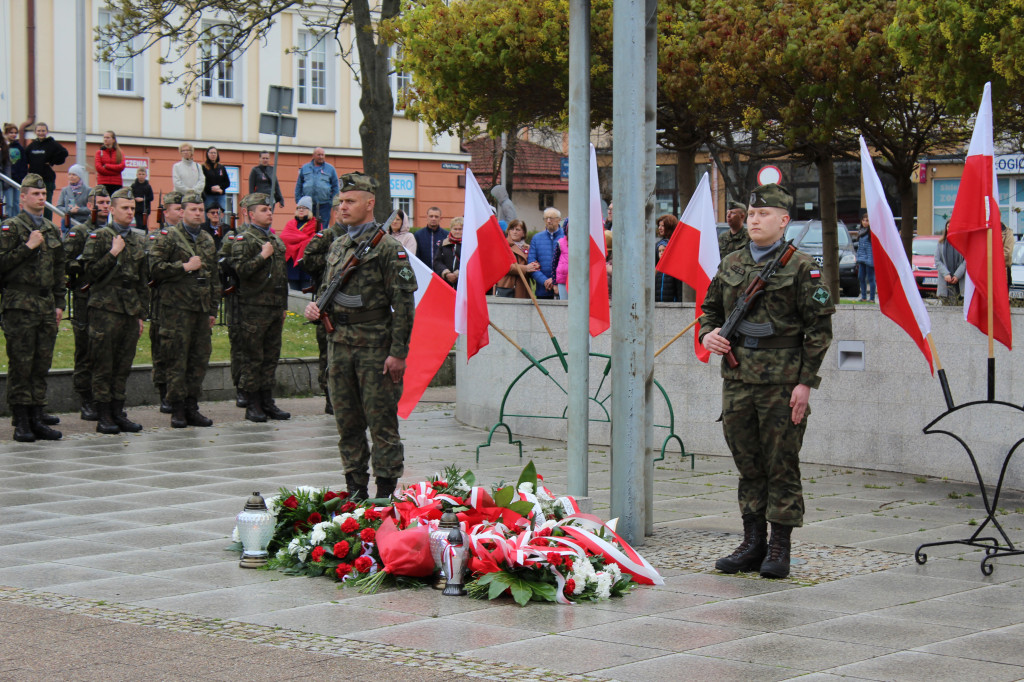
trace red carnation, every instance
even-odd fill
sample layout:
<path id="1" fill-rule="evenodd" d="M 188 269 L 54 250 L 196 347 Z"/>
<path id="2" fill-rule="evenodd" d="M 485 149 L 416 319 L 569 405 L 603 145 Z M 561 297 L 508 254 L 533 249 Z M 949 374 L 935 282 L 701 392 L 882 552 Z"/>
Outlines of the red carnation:
<path id="1" fill-rule="evenodd" d="M 351 502 L 347 502 L 342 505 L 340 509 L 341 513 L 350 513 L 356 509 L 356 504 Z"/>
<path id="2" fill-rule="evenodd" d="M 342 491 L 344 492 L 338 492 L 337 495 L 340 499 L 345 499 L 349 497 L 349 493 L 346 491 Z"/>
<path id="3" fill-rule="evenodd" d="M 310 526 L 315 525 L 322 522 L 322 516 L 318 512 L 314 512 L 309 515 L 306 521 Z"/>
<path id="4" fill-rule="evenodd" d="M 324 555 L 327 551 L 321 546 L 317 546 L 312 549 L 311 556 L 313 562 L 321 562 Z"/>
<path id="5" fill-rule="evenodd" d="M 372 565 L 372 561 L 369 557 L 365 556 L 361 556 L 355 560 L 354 565 L 355 569 L 360 573 L 365 573 L 369 571 Z"/>
<path id="6" fill-rule="evenodd" d="M 382 516 L 380 512 L 373 508 L 367 508 L 364 514 L 364 518 L 368 521 L 375 521 L 381 519 Z"/>
<path id="7" fill-rule="evenodd" d="M 438 480 L 440 481 L 435 481 L 432 483 L 432 487 L 436 489 L 443 489 L 447 487 L 447 483 L 444 481 Z"/>
<path id="8" fill-rule="evenodd" d="M 338 494 L 332 491 L 327 491 L 323 497 L 323 501 L 326 502 L 336 498 L 338 498 Z"/>
<path id="9" fill-rule="evenodd" d="M 352 564 L 346 563 L 340 563 L 336 568 L 336 574 L 339 579 L 343 579 L 344 577 L 348 575 L 352 572 L 353 568 Z"/>
<path id="10" fill-rule="evenodd" d="M 535 532 L 535 537 L 547 537 L 551 535 L 551 528 L 546 526 L 539 529 Z"/>
<path id="11" fill-rule="evenodd" d="M 565 583 L 564 587 L 563 592 L 567 597 L 571 597 L 576 589 L 576 584 L 573 578 L 569 578 Z"/>
<path id="12" fill-rule="evenodd" d="M 332 551 L 335 557 L 341 559 L 348 555 L 350 548 L 350 544 L 346 541 L 342 540 L 335 544 Z"/>
<path id="13" fill-rule="evenodd" d="M 556 567 L 562 565 L 564 561 L 564 558 L 562 554 L 556 552 L 552 552 L 547 554 L 547 560 L 550 565 Z"/>
<path id="14" fill-rule="evenodd" d="M 282 505 L 291 509 L 296 509 L 298 506 L 298 499 L 293 495 L 283 501 Z"/>
<path id="15" fill-rule="evenodd" d="M 352 534 L 359 530 L 359 524 L 357 520 L 353 518 L 348 518 L 342 523 L 340 527 L 342 531 L 347 534 Z"/>
<path id="16" fill-rule="evenodd" d="M 361 540 L 369 543 L 374 542 L 375 538 L 375 530 L 372 528 L 366 528 L 361 531 L 360 536 Z"/>

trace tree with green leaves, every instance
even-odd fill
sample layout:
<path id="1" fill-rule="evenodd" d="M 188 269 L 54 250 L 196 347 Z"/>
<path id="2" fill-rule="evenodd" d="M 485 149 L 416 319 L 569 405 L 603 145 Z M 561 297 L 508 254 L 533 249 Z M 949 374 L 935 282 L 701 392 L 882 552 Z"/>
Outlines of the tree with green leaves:
<path id="1" fill-rule="evenodd" d="M 389 156 L 394 105 L 389 81 L 390 65 L 389 60 L 388 25 L 399 15 L 401 0 L 381 0 L 372 6 L 368 0 L 346 0 L 342 3 L 315 3 L 304 0 L 268 0 L 256 3 L 243 0 L 106 0 L 112 16 L 109 23 L 96 29 L 99 60 L 104 61 L 140 55 L 154 48 L 161 51 L 160 65 L 177 65 L 161 78 L 161 83 L 176 85 L 181 106 L 194 100 L 201 80 L 262 41 L 283 12 L 294 10 L 317 37 L 333 38 L 356 77 L 361 89 L 360 102 L 363 120 L 359 127 L 365 172 L 381 181 L 377 194 L 376 217 L 382 221 L 390 212 Z M 353 28 L 355 48 L 344 43 L 345 29 L 349 24 Z M 358 62 L 351 57 L 354 48 Z"/>

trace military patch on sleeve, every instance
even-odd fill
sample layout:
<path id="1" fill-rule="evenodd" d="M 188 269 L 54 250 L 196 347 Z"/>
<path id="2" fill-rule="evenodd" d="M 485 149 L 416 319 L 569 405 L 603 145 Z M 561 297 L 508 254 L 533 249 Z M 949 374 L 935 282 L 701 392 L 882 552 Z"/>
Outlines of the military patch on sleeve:
<path id="1" fill-rule="evenodd" d="M 242 241 L 244 235 L 236 235 L 235 238 L 236 241 Z"/>
<path id="2" fill-rule="evenodd" d="M 414 274 L 411 269 L 412 268 L 404 267 L 398 272 L 399 276 L 408 281 L 414 279 Z"/>
<path id="3" fill-rule="evenodd" d="M 397 257 L 400 260 L 405 260 L 408 258 L 407 253 L 403 250 L 402 250 L 398 252 Z"/>
<path id="4" fill-rule="evenodd" d="M 322 232 L 318 232 L 314 235 L 316 238 L 320 238 L 323 237 L 324 233 L 321 231 Z"/>
<path id="5" fill-rule="evenodd" d="M 821 275 L 820 270 L 816 269 L 812 269 L 809 274 L 812 279 L 819 279 Z"/>
<path id="6" fill-rule="evenodd" d="M 98 238 L 98 234 L 94 232 L 89 234 L 89 238 L 92 239 L 96 239 Z"/>
<path id="7" fill-rule="evenodd" d="M 2 225 L 4 226 L 0 227 L 0 230 L 5 231 L 5 232 L 10 230 L 10 226 L 8 225 Z"/>
<path id="8" fill-rule="evenodd" d="M 827 289 L 819 287 L 813 295 L 812 298 L 817 302 L 822 305 L 828 303 L 830 299 L 830 295 Z"/>
<path id="9" fill-rule="evenodd" d="M 168 231 L 166 230 L 161 230 L 160 233 L 162 235 L 167 235 L 168 233 Z"/>
<path id="10" fill-rule="evenodd" d="M 730 269 L 740 275 L 744 275 L 746 270 L 742 267 L 738 265 L 733 265 Z"/>
<path id="11" fill-rule="evenodd" d="M 76 232 L 75 231 L 71 231 L 68 233 L 68 237 L 74 237 L 76 236 Z"/>

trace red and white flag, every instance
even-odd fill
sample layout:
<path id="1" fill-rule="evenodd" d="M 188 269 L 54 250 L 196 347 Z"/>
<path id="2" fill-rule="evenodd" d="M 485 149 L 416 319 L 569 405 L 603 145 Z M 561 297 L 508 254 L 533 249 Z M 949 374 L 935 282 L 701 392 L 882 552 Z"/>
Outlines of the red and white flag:
<path id="1" fill-rule="evenodd" d="M 417 281 L 417 289 L 415 293 L 415 315 L 409 343 L 409 351 L 403 383 L 403 392 L 398 405 L 398 415 L 406 420 L 418 403 L 425 390 L 443 363 L 458 337 L 454 327 L 455 290 L 418 258 L 412 256 L 409 260 Z"/>
<path id="2" fill-rule="evenodd" d="M 455 300 L 455 331 L 466 336 L 467 360 L 489 343 L 488 327 L 489 319 L 486 295 L 498 281 L 508 274 L 515 258 L 493 212 L 471 171 L 467 167 L 463 234 L 457 292 Z"/>
<path id="3" fill-rule="evenodd" d="M 589 277 L 589 332 L 591 337 L 595 337 L 607 330 L 610 326 L 610 308 L 607 281 L 607 257 L 598 178 L 595 147 L 590 144 L 590 190 L 589 205 L 590 219 L 589 234 L 590 238 L 589 261 L 590 270 Z"/>
<path id="4" fill-rule="evenodd" d="M 695 319 L 702 314 L 701 307 L 711 281 L 716 273 L 721 259 L 717 234 L 713 200 L 710 188 L 709 177 L 706 172 L 689 202 L 656 268 L 660 272 L 671 276 L 684 282 L 696 291 Z M 694 346 L 698 359 L 707 363 L 711 354 L 699 342 L 699 328 L 694 329 Z"/>
<path id="5" fill-rule="evenodd" d="M 947 239 L 965 258 L 967 269 L 964 293 L 965 297 L 964 312 L 966 320 L 988 335 L 988 275 L 989 267 L 987 248 L 991 243 L 992 252 L 993 336 L 1008 348 L 1013 348 L 1005 260 L 1003 255 L 1000 212 L 998 204 L 998 186 L 994 164 L 993 126 L 990 82 L 986 84 L 947 232 Z"/>
<path id="6" fill-rule="evenodd" d="M 872 241 L 872 252 L 881 312 L 898 325 L 910 336 L 926 358 L 933 374 L 934 370 L 931 351 L 927 338 L 930 331 L 930 319 L 918 288 L 892 213 L 863 137 L 860 136 L 861 167 Z"/>

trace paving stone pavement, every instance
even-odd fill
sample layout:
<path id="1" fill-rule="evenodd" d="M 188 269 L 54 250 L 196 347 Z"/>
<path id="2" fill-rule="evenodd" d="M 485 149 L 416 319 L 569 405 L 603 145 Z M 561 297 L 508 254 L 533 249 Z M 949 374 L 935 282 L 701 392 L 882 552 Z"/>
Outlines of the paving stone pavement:
<path id="1" fill-rule="evenodd" d="M 322 414 L 322 398 L 278 401 L 296 415 L 291 421 L 259 425 L 238 421 L 241 412 L 228 403 L 207 406 L 214 428 L 173 430 L 152 407 L 132 412 L 148 428 L 139 434 L 100 437 L 74 415 L 63 415 L 63 442 L 0 445 L 0 680 L 281 680 L 333 676 L 356 680 L 561 679 L 824 680 L 1024 679 L 1024 608 L 1024 559 L 998 558 L 990 577 L 978 570 L 983 553 L 961 544 L 930 549 L 926 565 L 915 563 L 912 552 L 923 542 L 967 537 L 986 516 L 975 485 L 851 468 L 804 466 L 807 524 L 794 534 L 794 575 L 784 582 L 717 574 L 710 564 L 738 542 L 739 521 L 732 464 L 727 458 L 698 456 L 693 470 L 675 454 L 655 467 L 655 534 L 639 549 L 666 576 L 664 587 L 638 589 L 622 600 L 572 607 L 444 597 L 432 590 L 393 590 L 365 596 L 329 581 L 238 569 L 236 555 L 225 551 L 236 515 L 253 489 L 269 494 L 284 485 L 342 486 L 333 419 Z M 473 455 L 487 433 L 455 422 L 451 389 L 430 390 L 426 401 L 402 427 L 407 459 L 405 481 L 419 480 L 453 462 L 471 468 L 481 481 L 514 480 L 526 459 L 532 459 L 554 491 L 566 489 L 565 443 L 524 438 L 524 461 L 507 445 L 485 449 L 478 464 Z M 590 481 L 595 513 L 608 517 L 611 460 L 605 448 L 591 450 Z M 1004 490 L 998 517 L 1012 538 L 1024 541 L 1024 494 Z"/>

